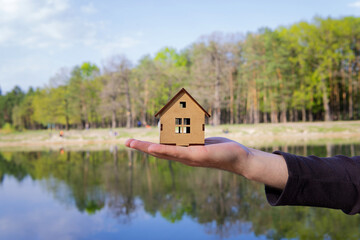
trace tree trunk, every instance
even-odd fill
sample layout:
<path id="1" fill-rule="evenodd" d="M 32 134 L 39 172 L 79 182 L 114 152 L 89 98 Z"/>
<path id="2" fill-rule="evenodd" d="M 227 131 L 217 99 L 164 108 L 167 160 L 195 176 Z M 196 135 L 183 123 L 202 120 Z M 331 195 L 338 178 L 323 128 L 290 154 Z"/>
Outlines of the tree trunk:
<path id="1" fill-rule="evenodd" d="M 252 91 L 253 89 L 253 96 L 252 94 L 253 100 L 253 110 L 252 108 L 253 116 L 253 123 L 259 123 L 260 121 L 260 117 L 259 106 L 257 94 L 258 94 L 257 91 L 256 79 L 257 75 L 254 69 L 253 71 L 253 86 Z"/>
<path id="2" fill-rule="evenodd" d="M 234 122 L 234 105 L 233 107 L 234 103 L 234 99 L 233 84 L 233 73 L 236 72 L 232 69 L 230 72 L 229 80 L 230 100 L 229 104 L 230 106 L 229 105 L 230 115 L 230 124 L 233 124 Z"/>
<path id="3" fill-rule="evenodd" d="M 282 97 L 283 99 L 281 104 L 281 108 L 280 121 L 285 123 L 287 122 L 286 107 L 285 96 L 283 95 Z M 284 88 L 282 75 L 281 72 L 279 68 L 276 69 L 278 80 L 279 78 L 280 88 L 280 94 L 283 94 L 283 88 Z"/>
<path id="4" fill-rule="evenodd" d="M 335 115 L 336 115 L 338 120 L 342 119 L 341 118 L 340 105 L 340 92 L 338 84 L 335 84 L 333 88 L 334 89 L 333 94 L 335 99 L 334 110 L 336 111 Z"/>
<path id="5" fill-rule="evenodd" d="M 130 95 L 129 80 L 127 76 L 124 82 L 125 83 L 125 87 L 126 103 L 126 128 L 131 128 L 133 127 L 132 114 L 131 99 Z"/>
<path id="6" fill-rule="evenodd" d="M 289 114 L 289 121 L 292 122 L 294 121 L 294 110 L 292 109 L 290 109 Z"/>
<path id="7" fill-rule="evenodd" d="M 117 110 L 113 109 L 112 114 L 112 129 L 115 129 L 116 127 L 116 111 Z"/>
<path id="8" fill-rule="evenodd" d="M 69 129 L 69 124 L 70 126 L 69 121 L 69 117 L 70 116 L 66 115 L 66 128 L 67 132 Z"/>
<path id="9" fill-rule="evenodd" d="M 347 100 L 346 83 L 345 74 L 344 69 L 341 69 L 341 75 L 342 83 L 341 83 L 343 91 L 342 92 L 342 96 L 343 110 L 342 108 L 343 115 L 342 119 L 346 117 L 344 116 L 347 116 Z"/>
<path id="10" fill-rule="evenodd" d="M 313 114 L 311 110 L 309 110 L 308 116 L 309 122 L 313 122 Z"/>
<path id="11" fill-rule="evenodd" d="M 278 123 L 278 113 L 276 109 L 276 105 L 274 101 L 275 100 L 271 100 L 271 123 Z"/>
<path id="12" fill-rule="evenodd" d="M 247 100 L 248 98 L 247 104 L 246 111 L 247 109 L 246 114 L 247 114 L 246 121 L 249 123 L 254 123 L 254 106 L 253 106 L 254 104 L 253 99 L 251 95 L 251 91 L 249 91 L 248 94 Z"/>
<path id="13" fill-rule="evenodd" d="M 308 111 L 308 116 L 309 122 L 313 122 L 313 115 L 312 108 L 312 104 L 311 105 L 310 103 L 309 113 Z M 311 104 L 312 102 L 313 104 L 314 99 L 313 98 L 313 92 L 310 92 L 310 98 Z"/>
<path id="14" fill-rule="evenodd" d="M 255 84 L 254 91 L 254 95 L 253 93 L 254 101 L 254 105 L 253 103 L 254 109 L 253 108 L 254 119 L 254 123 L 259 123 L 260 121 L 260 117 L 259 106 L 258 102 L 257 93 L 256 85 Z"/>
<path id="15" fill-rule="evenodd" d="M 348 107 L 349 113 L 349 119 L 353 119 L 353 90 L 352 73 L 352 63 L 350 60 L 349 67 L 349 109 Z"/>
<path id="16" fill-rule="evenodd" d="M 297 109 L 294 109 L 294 121 L 297 122 L 299 121 L 299 113 Z"/>
<path id="17" fill-rule="evenodd" d="M 243 98 L 241 90 L 241 86 L 240 83 L 237 87 L 237 95 L 238 97 L 236 103 L 236 123 L 241 123 L 243 122 L 242 109 L 247 109 L 243 106 L 246 106 L 246 97 L 244 101 L 243 100 L 242 102 Z"/>
<path id="18" fill-rule="evenodd" d="M 281 117 L 280 115 L 281 122 L 286 123 L 287 121 L 286 109 L 286 105 L 285 101 L 282 101 L 281 106 L 281 110 L 282 108 L 281 113 Z"/>
<path id="19" fill-rule="evenodd" d="M 148 78 L 146 78 L 145 80 L 144 99 L 144 103 L 143 105 L 141 118 L 142 124 L 146 125 L 147 123 L 146 118 L 146 114 L 148 106 Z"/>
<path id="20" fill-rule="evenodd" d="M 220 105 L 220 70 L 219 61 L 216 56 L 215 59 L 215 76 L 214 95 L 214 108 L 213 123 L 215 126 L 220 125 L 221 112 Z"/>
<path id="21" fill-rule="evenodd" d="M 323 79 L 322 78 L 321 83 L 322 95 L 324 111 L 325 111 L 325 121 L 331 121 L 330 109 L 329 105 L 329 101 L 328 97 L 327 90 L 325 82 L 327 80 Z"/>
<path id="22" fill-rule="evenodd" d="M 268 123 L 268 118 L 267 120 L 268 116 L 267 112 L 263 112 L 263 121 L 264 123 Z"/>
<path id="23" fill-rule="evenodd" d="M 306 122 L 306 109 L 304 104 L 301 109 L 302 117 L 302 122 Z"/>

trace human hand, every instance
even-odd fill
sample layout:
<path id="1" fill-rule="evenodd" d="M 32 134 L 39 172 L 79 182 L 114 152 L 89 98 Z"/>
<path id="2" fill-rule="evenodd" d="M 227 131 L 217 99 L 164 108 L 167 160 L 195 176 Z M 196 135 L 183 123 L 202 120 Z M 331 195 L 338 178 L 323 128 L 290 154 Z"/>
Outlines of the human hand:
<path id="1" fill-rule="evenodd" d="M 288 177 L 288 170 L 284 158 L 280 155 L 273 154 L 254 149 L 248 148 L 241 144 L 229 139 L 220 137 L 212 137 L 205 139 L 205 146 L 193 146 L 185 147 L 159 144 L 132 139 L 127 140 L 125 144 L 126 146 L 149 154 L 158 158 L 166 159 L 180 162 L 187 165 L 197 167 L 207 167 L 220 169 L 239 174 L 251 180 L 257 181 L 276 188 L 282 189 L 285 187 Z"/>
<path id="2" fill-rule="evenodd" d="M 185 147 L 159 144 L 131 139 L 130 139 L 124 144 L 128 147 L 139 150 L 159 158 L 177 161 L 190 166 L 216 168 L 229 171 L 238 174 L 245 175 L 247 172 L 245 168 L 249 165 L 246 163 L 251 156 L 251 151 L 246 147 L 230 139 L 219 137 L 213 137 L 205 139 L 205 146 L 193 146 Z"/>

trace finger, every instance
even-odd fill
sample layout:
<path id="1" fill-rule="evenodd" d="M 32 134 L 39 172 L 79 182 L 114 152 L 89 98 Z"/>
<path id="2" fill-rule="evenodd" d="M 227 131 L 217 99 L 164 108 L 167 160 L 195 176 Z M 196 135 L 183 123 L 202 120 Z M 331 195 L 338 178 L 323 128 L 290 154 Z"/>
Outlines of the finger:
<path id="1" fill-rule="evenodd" d="M 136 139 L 127 139 L 125 143 L 126 148 L 127 147 L 130 147 L 131 142 L 135 140 Z"/>
<path id="2" fill-rule="evenodd" d="M 147 153 L 158 158 L 176 161 L 189 165 L 193 166 L 197 166 L 199 165 L 196 160 L 198 156 L 197 152 L 197 148 L 205 148 L 201 146 L 184 147 L 158 144 L 134 139 L 133 139 L 127 143 L 130 145 L 128 146 L 134 149 Z"/>
<path id="3" fill-rule="evenodd" d="M 162 145 L 153 143 L 144 141 L 142 141 L 134 139 L 128 139 L 125 143 L 126 146 L 143 152 L 150 154 L 156 157 L 162 158 L 166 158 L 167 155 L 164 154 L 160 154 L 153 151 L 149 151 L 149 147 L 152 145 L 160 145 L 160 147 L 164 145 Z"/>
<path id="4" fill-rule="evenodd" d="M 130 147 L 137 150 L 147 153 L 158 158 L 160 158 L 172 160 L 178 160 L 178 158 L 179 157 L 171 155 L 174 154 L 166 150 L 156 151 L 158 150 L 154 151 L 151 149 L 156 149 L 166 147 L 173 147 L 175 146 L 170 146 L 162 145 L 150 142 L 142 141 L 133 139 L 130 143 Z"/>
<path id="5" fill-rule="evenodd" d="M 157 144 L 153 144 L 153 145 L 149 147 L 149 153 L 154 154 L 171 157 L 177 159 L 184 159 L 188 158 L 189 154 L 189 148 L 179 146 L 165 145 Z"/>
<path id="6" fill-rule="evenodd" d="M 148 149 L 150 145 L 154 144 L 154 143 L 132 139 L 133 140 L 129 142 L 129 147 L 132 148 L 139 150 L 143 152 L 149 153 Z"/>
<path id="7" fill-rule="evenodd" d="M 159 145 L 161 146 L 155 145 L 153 145 L 149 147 L 149 154 L 158 158 L 176 161 L 189 166 L 201 166 L 200 162 L 193 159 L 197 159 L 197 154 L 193 154 L 193 149 L 190 149 L 193 147 L 189 147 L 169 146 L 165 146 Z"/>

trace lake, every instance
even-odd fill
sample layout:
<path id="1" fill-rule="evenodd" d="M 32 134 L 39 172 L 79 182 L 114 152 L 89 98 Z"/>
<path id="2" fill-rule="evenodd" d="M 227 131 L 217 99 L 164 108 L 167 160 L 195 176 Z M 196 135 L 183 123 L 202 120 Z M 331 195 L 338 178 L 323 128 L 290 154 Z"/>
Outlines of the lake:
<path id="1" fill-rule="evenodd" d="M 360 239 L 360 215 L 349 216 L 338 210 L 304 207 L 270 207 L 266 200 L 263 185 L 246 180 L 240 176 L 219 170 L 187 167 L 178 163 L 159 159 L 128 149 L 113 146 L 101 151 L 67 151 L 63 149 L 37 152 L 0 152 L 0 239 L 225 239 Z M 345 145 L 323 145 L 291 146 L 280 148 L 274 147 L 262 149 L 270 152 L 278 149 L 301 155 L 310 155 L 327 156 L 339 154 L 349 155 L 360 155 L 360 143 Z"/>

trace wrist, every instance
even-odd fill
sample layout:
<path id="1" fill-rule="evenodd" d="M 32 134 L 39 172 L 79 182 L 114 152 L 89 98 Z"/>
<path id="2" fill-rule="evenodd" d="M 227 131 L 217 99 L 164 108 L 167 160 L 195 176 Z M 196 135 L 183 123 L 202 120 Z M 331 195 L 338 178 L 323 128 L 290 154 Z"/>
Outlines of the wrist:
<path id="1" fill-rule="evenodd" d="M 252 167 L 254 160 L 256 152 L 254 150 L 256 149 L 251 149 L 244 146 L 238 143 L 237 144 L 238 150 L 239 150 L 236 154 L 236 161 L 234 162 L 233 171 L 235 173 L 241 175 L 246 178 L 248 179 L 252 179 L 253 175 L 253 167 Z"/>
<path id="2" fill-rule="evenodd" d="M 245 159 L 243 159 L 243 165 L 241 175 L 250 180 L 252 180 L 256 179 L 256 175 L 257 175 L 256 171 L 256 167 L 255 167 L 257 159 L 257 154 L 256 149 L 254 149 L 248 148 L 248 152 Z"/>
<path id="3" fill-rule="evenodd" d="M 285 160 L 283 156 L 265 152 L 259 150 L 253 149 L 249 149 L 250 153 L 247 162 L 247 167 L 243 169 L 245 170 L 243 176 L 250 180 L 256 181 L 267 185 L 281 189 L 285 187 L 288 177 L 288 172 Z"/>

